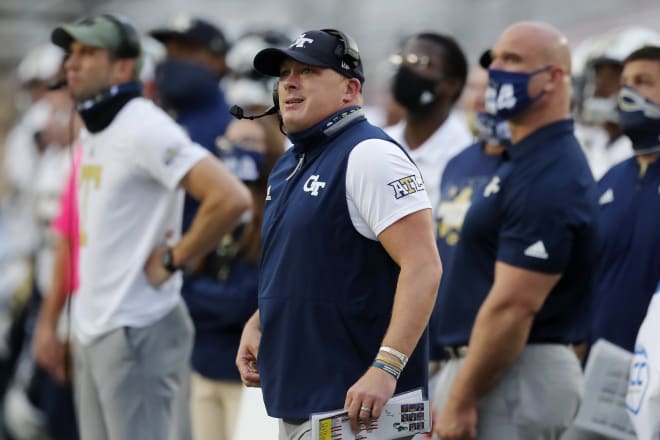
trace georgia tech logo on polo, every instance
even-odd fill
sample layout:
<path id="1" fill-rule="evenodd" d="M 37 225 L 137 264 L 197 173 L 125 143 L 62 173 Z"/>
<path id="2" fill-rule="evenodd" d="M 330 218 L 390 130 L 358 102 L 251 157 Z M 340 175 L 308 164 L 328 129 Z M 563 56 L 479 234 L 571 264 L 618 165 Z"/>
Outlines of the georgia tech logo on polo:
<path id="1" fill-rule="evenodd" d="M 423 181 L 417 179 L 417 176 L 413 175 L 410 175 L 388 183 L 394 190 L 395 199 L 399 199 L 408 195 L 424 190 L 424 186 Z"/>
<path id="2" fill-rule="evenodd" d="M 163 155 L 163 161 L 165 165 L 169 166 L 179 153 L 179 147 L 171 147 L 167 149 L 166 149 Z"/>
<path id="3" fill-rule="evenodd" d="M 314 42 L 314 40 L 310 38 L 305 37 L 305 36 L 304 32 L 303 34 L 299 35 L 296 39 L 289 47 L 290 48 L 296 47 L 297 48 L 305 48 L 305 44 L 310 44 Z"/>
<path id="4" fill-rule="evenodd" d="M 318 196 L 318 191 L 326 186 L 326 182 L 319 181 L 320 175 L 311 175 L 305 183 L 303 188 L 305 192 L 309 192 L 311 196 Z"/>
<path id="5" fill-rule="evenodd" d="M 270 184 L 267 188 L 267 192 L 265 200 L 268 201 L 272 200 L 271 199 L 271 188 Z"/>
<path id="6" fill-rule="evenodd" d="M 494 176 L 488 184 L 484 189 L 483 196 L 487 198 L 491 195 L 499 193 L 501 180 L 499 176 Z"/>
<path id="7" fill-rule="evenodd" d="M 599 205 L 603 205 L 611 203 L 614 201 L 614 194 L 612 188 L 608 188 L 601 196 L 599 199 Z"/>

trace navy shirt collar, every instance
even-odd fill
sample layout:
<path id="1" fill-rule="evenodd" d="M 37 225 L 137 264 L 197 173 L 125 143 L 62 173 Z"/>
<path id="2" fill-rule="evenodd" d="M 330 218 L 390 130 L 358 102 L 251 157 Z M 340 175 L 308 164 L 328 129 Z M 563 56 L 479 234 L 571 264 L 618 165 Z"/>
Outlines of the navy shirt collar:
<path id="1" fill-rule="evenodd" d="M 549 146 L 540 144 L 546 144 L 550 139 L 574 133 L 574 123 L 572 119 L 564 119 L 544 126 L 531 133 L 518 142 L 506 148 L 506 156 L 513 160 L 518 160 L 525 157 L 530 154 L 538 154 Z"/>
<path id="2" fill-rule="evenodd" d="M 365 119 L 364 113 L 360 106 L 352 106 L 343 109 L 309 128 L 295 133 L 286 134 L 293 144 L 293 149 L 296 154 L 303 153 L 321 145 L 333 138 L 340 132 L 355 122 Z"/>

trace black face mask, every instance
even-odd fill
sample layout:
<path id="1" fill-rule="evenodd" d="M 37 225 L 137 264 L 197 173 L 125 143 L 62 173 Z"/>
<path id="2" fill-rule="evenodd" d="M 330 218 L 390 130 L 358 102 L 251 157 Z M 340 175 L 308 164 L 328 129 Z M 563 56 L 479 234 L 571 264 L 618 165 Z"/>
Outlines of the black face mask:
<path id="1" fill-rule="evenodd" d="M 397 72 L 392 83 L 392 93 L 395 100 L 409 111 L 415 113 L 426 109 L 437 100 L 438 96 L 434 90 L 439 81 L 433 80 L 420 76 L 411 69 L 406 66 L 402 65 Z"/>

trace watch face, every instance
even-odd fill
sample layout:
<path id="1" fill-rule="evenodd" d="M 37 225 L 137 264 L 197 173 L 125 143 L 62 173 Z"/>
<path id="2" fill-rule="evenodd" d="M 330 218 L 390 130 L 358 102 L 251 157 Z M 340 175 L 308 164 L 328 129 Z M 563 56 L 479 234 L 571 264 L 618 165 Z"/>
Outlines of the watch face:
<path id="1" fill-rule="evenodd" d="M 176 271 L 176 268 L 174 267 L 173 260 L 172 250 L 173 249 L 169 248 L 162 254 L 162 258 L 161 261 L 164 268 L 170 272 L 172 272 Z"/>

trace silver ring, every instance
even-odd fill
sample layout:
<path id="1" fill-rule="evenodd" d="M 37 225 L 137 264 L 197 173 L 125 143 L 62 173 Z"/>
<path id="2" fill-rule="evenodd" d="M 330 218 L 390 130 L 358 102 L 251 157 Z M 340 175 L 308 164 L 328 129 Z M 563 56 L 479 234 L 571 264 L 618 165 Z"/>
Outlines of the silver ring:
<path id="1" fill-rule="evenodd" d="M 360 409 L 360 412 L 371 413 L 371 408 L 366 407 L 362 406 Z"/>

